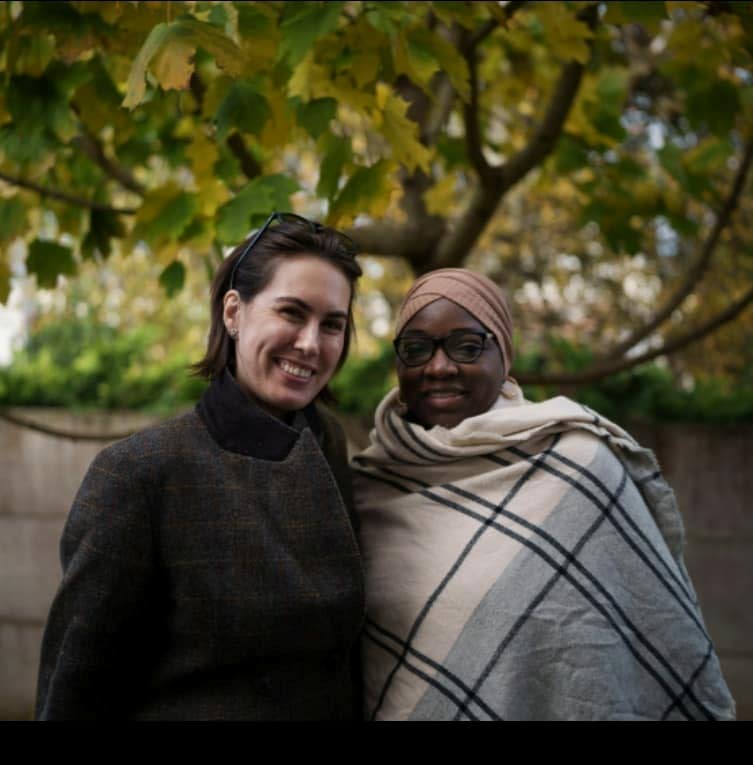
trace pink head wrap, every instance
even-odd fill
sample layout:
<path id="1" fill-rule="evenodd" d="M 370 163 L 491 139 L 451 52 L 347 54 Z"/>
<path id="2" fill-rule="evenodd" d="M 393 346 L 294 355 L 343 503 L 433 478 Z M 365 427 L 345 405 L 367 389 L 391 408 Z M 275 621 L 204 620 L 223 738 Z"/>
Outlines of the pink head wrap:
<path id="1" fill-rule="evenodd" d="M 493 333 L 501 350 L 506 375 L 509 371 L 513 359 L 512 338 L 512 319 L 504 296 L 500 288 L 487 277 L 467 269 L 453 268 L 446 268 L 430 272 L 420 277 L 412 286 L 406 295 L 398 312 L 395 334 L 399 336 L 406 325 L 420 310 L 438 299 L 445 298 L 455 303 L 470 313 Z"/>

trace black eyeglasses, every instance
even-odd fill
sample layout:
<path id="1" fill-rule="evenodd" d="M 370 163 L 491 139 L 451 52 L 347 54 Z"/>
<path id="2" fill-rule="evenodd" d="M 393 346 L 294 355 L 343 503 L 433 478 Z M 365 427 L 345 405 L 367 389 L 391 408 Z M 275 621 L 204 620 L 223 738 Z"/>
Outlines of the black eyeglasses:
<path id="1" fill-rule="evenodd" d="M 433 337 L 426 335 L 403 335 L 396 339 L 393 344 L 398 357 L 405 366 L 414 367 L 426 364 L 433 358 L 437 348 L 441 346 L 448 358 L 455 362 L 464 364 L 476 361 L 485 349 L 488 340 L 495 336 L 490 332 L 466 330 L 457 330 L 443 337 Z"/>
<path id="2" fill-rule="evenodd" d="M 275 223 L 286 223 L 304 227 L 310 233 L 315 234 L 321 232 L 325 227 L 319 223 L 293 213 L 281 212 L 273 212 L 267 219 L 262 226 L 252 237 L 237 259 L 230 274 L 229 285 L 228 289 L 233 289 L 235 275 L 242 262 L 268 229 Z M 344 253 L 351 257 L 356 257 L 357 249 L 355 242 L 345 234 L 334 229 L 330 229 L 336 237 Z"/>

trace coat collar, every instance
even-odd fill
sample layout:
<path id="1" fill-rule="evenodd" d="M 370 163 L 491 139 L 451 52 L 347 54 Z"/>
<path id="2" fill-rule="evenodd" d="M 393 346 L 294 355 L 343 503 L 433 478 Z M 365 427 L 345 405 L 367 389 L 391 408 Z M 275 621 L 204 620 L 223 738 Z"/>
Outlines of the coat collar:
<path id="1" fill-rule="evenodd" d="M 309 426 L 317 438 L 321 440 L 322 428 L 321 421 L 313 403 L 295 413 L 292 423 L 288 424 L 266 412 L 242 392 L 231 373 L 226 368 L 221 375 L 213 380 L 197 405 L 197 411 L 212 437 L 223 449 L 255 458 L 276 461 L 284 460 L 297 440 L 302 430 Z"/>

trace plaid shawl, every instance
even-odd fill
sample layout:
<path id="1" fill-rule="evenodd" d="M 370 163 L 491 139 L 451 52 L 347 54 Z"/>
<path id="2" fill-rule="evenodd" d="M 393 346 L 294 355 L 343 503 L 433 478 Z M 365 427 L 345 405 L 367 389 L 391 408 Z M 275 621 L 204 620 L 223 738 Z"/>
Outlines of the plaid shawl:
<path id="1" fill-rule="evenodd" d="M 508 383 L 513 399 L 500 398 L 494 408 L 451 429 L 437 427 L 427 430 L 402 418 L 395 390 L 379 406 L 369 448 L 354 459 L 355 487 L 367 581 L 367 620 L 362 647 L 365 678 L 365 713 L 369 719 L 459 720 L 548 719 L 734 719 L 734 707 L 682 559 L 683 529 L 672 491 L 661 476 L 655 458 L 620 428 L 587 408 L 561 396 L 536 405 L 524 401 L 518 387 Z"/>

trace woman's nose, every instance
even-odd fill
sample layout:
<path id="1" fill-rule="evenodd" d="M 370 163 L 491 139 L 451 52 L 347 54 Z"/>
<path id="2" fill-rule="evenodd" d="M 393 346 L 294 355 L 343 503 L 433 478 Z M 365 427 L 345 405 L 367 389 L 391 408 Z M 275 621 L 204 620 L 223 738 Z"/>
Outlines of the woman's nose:
<path id="1" fill-rule="evenodd" d="M 443 377 L 450 376 L 457 374 L 458 370 L 456 363 L 449 358 L 442 347 L 438 347 L 430 360 L 426 364 L 424 368 L 424 373 L 433 376 L 439 376 Z"/>
<path id="2" fill-rule="evenodd" d="M 294 347 L 308 356 L 316 355 L 319 351 L 319 329 L 318 322 L 311 321 L 302 326 L 298 332 L 295 340 Z"/>

